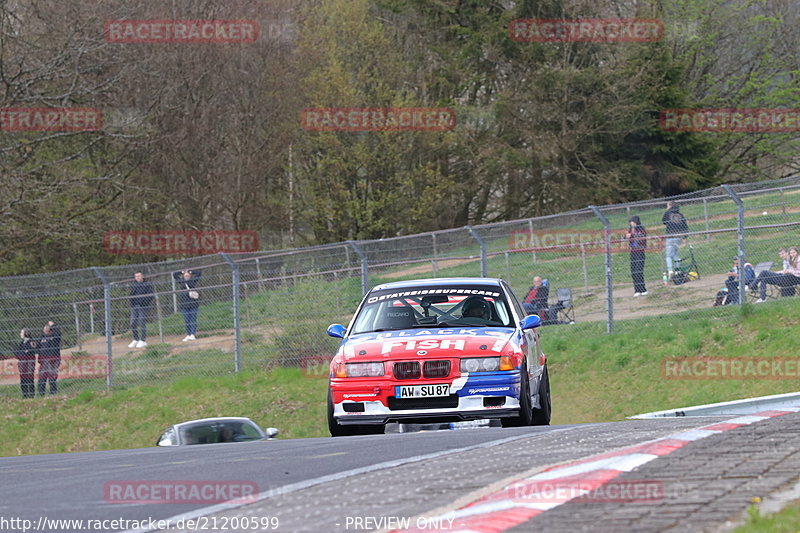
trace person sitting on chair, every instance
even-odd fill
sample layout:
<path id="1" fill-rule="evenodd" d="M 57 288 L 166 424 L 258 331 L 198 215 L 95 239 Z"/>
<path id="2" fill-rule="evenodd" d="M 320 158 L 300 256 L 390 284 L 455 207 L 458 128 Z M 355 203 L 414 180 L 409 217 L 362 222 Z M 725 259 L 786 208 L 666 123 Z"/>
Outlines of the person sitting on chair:
<path id="1" fill-rule="evenodd" d="M 537 311 L 548 308 L 549 288 L 547 282 L 537 275 L 533 279 L 533 285 L 529 290 L 523 301 L 523 306 L 527 314 L 537 314 Z M 540 317 L 544 319 L 546 317 Z"/>
<path id="2" fill-rule="evenodd" d="M 728 278 L 725 282 L 727 290 L 727 297 L 725 304 L 739 304 L 739 259 L 736 255 L 733 259 L 733 265 L 731 269 L 728 273 Z M 752 264 L 745 262 L 743 271 L 744 273 L 744 281 L 745 285 L 748 285 L 754 281 L 756 277 Z"/>
<path id="3" fill-rule="evenodd" d="M 779 255 L 783 262 L 783 268 L 780 272 L 764 271 L 759 274 L 758 277 L 749 284 L 751 290 L 759 290 L 759 298 L 755 303 L 761 303 L 765 301 L 767 296 L 767 284 L 778 285 L 783 291 L 794 287 L 800 283 L 800 261 L 798 261 L 798 253 L 796 248 L 791 248 L 787 251 L 784 247 L 779 250 Z"/>

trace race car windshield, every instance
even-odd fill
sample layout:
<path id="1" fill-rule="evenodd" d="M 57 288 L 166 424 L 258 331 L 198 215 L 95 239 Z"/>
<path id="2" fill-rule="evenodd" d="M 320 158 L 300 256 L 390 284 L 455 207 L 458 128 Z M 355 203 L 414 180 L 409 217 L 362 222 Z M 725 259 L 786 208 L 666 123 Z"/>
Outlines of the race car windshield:
<path id="1" fill-rule="evenodd" d="M 375 291 L 369 295 L 354 322 L 353 333 L 361 333 L 420 328 L 459 326 L 478 326 L 513 327 L 513 322 L 509 306 L 500 287 L 470 286 L 458 287 L 406 287 L 398 289 Z"/>

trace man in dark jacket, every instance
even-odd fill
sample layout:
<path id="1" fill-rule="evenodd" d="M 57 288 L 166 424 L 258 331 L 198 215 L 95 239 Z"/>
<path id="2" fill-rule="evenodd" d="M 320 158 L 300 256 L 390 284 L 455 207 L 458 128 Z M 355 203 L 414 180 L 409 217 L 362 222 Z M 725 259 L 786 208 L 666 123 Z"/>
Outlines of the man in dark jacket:
<path id="1" fill-rule="evenodd" d="M 680 259 L 678 253 L 678 248 L 688 232 L 688 226 L 685 218 L 679 210 L 679 206 L 675 202 L 669 201 L 667 204 L 667 209 L 662 217 L 662 223 L 666 226 L 665 230 L 666 234 L 666 259 L 669 279 L 680 266 Z"/>
<path id="2" fill-rule="evenodd" d="M 154 291 L 152 283 L 144 278 L 141 272 L 134 273 L 134 280 L 130 286 L 130 298 L 131 312 L 130 323 L 133 336 L 133 341 L 127 346 L 130 348 L 142 348 L 147 346 L 146 337 L 146 321 L 154 302 Z"/>
<path id="3" fill-rule="evenodd" d="M 182 340 L 183 342 L 196 340 L 197 317 L 200 295 L 196 288 L 202 273 L 201 271 L 185 270 L 184 271 L 174 272 L 173 276 L 177 283 L 179 307 L 184 317 L 187 336 Z"/>
<path id="4" fill-rule="evenodd" d="M 744 271 L 744 277 L 745 285 L 751 284 L 756 278 L 754 269 L 751 263 L 745 262 L 744 270 L 739 268 L 739 257 L 735 256 L 733 259 L 733 266 L 727 274 L 728 278 L 725 282 L 727 293 L 726 305 L 729 304 L 739 304 L 739 281 L 740 271 Z"/>
<path id="5" fill-rule="evenodd" d="M 35 389 L 34 376 L 36 361 L 36 355 L 39 349 L 39 345 L 37 340 L 33 339 L 29 330 L 26 328 L 21 330 L 20 334 L 21 342 L 15 347 L 14 354 L 18 361 L 18 368 L 20 379 L 20 384 L 23 398 L 33 398 L 35 395 Z"/>
<path id="6" fill-rule="evenodd" d="M 46 393 L 47 383 L 50 384 L 49 390 L 50 394 L 57 394 L 57 381 L 61 358 L 60 350 L 61 346 L 61 333 L 60 329 L 53 321 L 49 321 L 43 328 L 43 336 L 40 341 L 39 356 L 39 369 L 38 394 L 43 397 Z"/>

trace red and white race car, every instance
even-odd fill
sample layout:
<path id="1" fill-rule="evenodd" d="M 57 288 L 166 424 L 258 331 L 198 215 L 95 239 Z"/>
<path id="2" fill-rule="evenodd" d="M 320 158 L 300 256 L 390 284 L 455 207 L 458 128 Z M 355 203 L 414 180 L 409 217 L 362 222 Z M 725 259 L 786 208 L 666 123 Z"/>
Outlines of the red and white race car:
<path id="1" fill-rule="evenodd" d="M 364 297 L 348 327 L 333 323 L 327 333 L 343 340 L 331 363 L 328 403 L 328 424 L 332 436 L 381 433 L 388 422 L 427 423 L 494 418 L 500 418 L 504 426 L 549 424 L 551 411 L 550 390 L 545 356 L 540 348 L 537 328 L 542 323 L 537 315 L 526 316 L 519 301 L 505 281 L 489 278 L 449 278 L 396 282 L 376 286 Z"/>

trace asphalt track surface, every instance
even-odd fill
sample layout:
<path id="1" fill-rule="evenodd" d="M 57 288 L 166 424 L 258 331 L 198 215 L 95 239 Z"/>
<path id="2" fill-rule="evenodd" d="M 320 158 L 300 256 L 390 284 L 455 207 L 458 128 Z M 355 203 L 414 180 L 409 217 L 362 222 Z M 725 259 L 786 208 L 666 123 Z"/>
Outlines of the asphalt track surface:
<path id="1" fill-rule="evenodd" d="M 691 418 L 629 421 L 613 423 L 505 429 L 492 428 L 337 438 L 301 439 L 169 448 L 156 448 L 0 458 L 0 519 L 30 520 L 35 526 L 42 519 L 137 520 L 208 516 L 218 519 L 213 523 L 205 521 L 205 531 L 254 531 L 253 524 L 271 524 L 257 530 L 328 532 L 378 529 L 363 520 L 382 517 L 411 517 L 448 505 L 478 490 L 527 470 L 542 468 L 637 444 L 712 423 L 717 418 Z M 109 503 L 108 487 L 139 483 L 184 482 L 188 480 L 209 484 L 221 481 L 255 486 L 262 497 L 257 501 L 227 509 L 213 501 L 190 503 Z M 249 517 L 248 527 L 234 528 L 224 517 Z M 87 531 L 83 529 L 63 527 L 44 531 Z M 3 531 L 16 531 L 6 523 Z M 131 529 L 110 527 L 102 531 Z"/>

